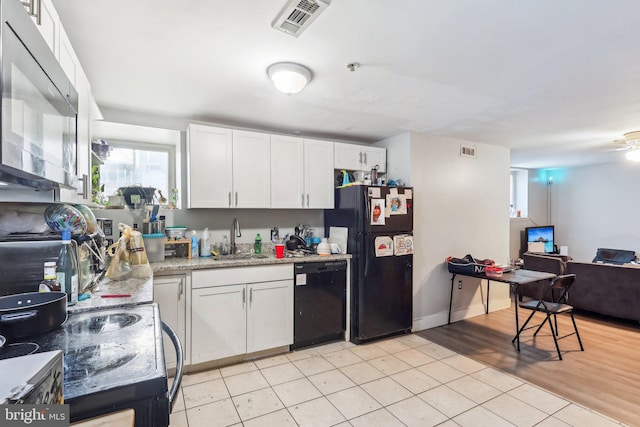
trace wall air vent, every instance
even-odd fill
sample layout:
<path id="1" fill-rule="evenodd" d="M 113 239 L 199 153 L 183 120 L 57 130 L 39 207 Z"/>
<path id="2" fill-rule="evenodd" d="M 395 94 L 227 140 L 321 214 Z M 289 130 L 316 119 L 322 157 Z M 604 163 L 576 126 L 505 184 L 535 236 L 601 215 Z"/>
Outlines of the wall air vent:
<path id="1" fill-rule="evenodd" d="M 464 145 L 460 145 L 460 156 L 462 157 L 475 158 L 476 156 L 476 148 L 473 146 Z"/>
<path id="2" fill-rule="evenodd" d="M 272 23 L 273 28 L 284 32 L 295 37 L 297 37 L 309 27 L 309 26 L 329 4 L 323 0 L 289 0 L 285 6 Z"/>

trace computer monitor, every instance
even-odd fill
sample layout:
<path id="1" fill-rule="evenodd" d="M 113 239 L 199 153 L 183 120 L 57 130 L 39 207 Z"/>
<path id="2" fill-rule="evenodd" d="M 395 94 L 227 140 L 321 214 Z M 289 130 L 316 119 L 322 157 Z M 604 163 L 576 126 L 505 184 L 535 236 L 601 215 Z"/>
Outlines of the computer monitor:
<path id="1" fill-rule="evenodd" d="M 553 253 L 555 252 L 554 237 L 554 225 L 549 225 L 547 226 L 543 226 L 529 227 L 525 229 L 525 238 L 528 246 L 532 247 L 539 246 L 535 244 L 543 243 L 542 244 L 543 251 L 537 250 L 533 250 L 536 252 Z M 533 245 L 529 244 L 533 243 Z"/>

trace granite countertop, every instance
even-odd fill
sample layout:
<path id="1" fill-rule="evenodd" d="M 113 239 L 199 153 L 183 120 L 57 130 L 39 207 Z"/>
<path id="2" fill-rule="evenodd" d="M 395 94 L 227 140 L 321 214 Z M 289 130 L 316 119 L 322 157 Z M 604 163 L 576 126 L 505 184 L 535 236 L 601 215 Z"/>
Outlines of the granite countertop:
<path id="1" fill-rule="evenodd" d="M 154 273 L 159 273 L 180 270 L 191 270 L 221 268 L 228 268 L 252 266 L 286 264 L 312 262 L 320 262 L 334 260 L 351 259 L 353 255 L 347 254 L 338 254 L 327 256 L 311 255 L 299 257 L 291 257 L 277 258 L 273 255 L 268 255 L 263 258 L 247 258 L 215 259 L 211 257 L 195 258 L 191 259 L 183 258 L 168 258 L 164 261 L 151 263 L 151 266 Z"/>
<path id="2" fill-rule="evenodd" d="M 134 278 L 121 281 L 115 281 L 105 278 L 101 280 L 91 293 L 91 297 L 72 306 L 68 306 L 69 313 L 76 313 L 111 308 L 144 304 L 153 302 L 153 277 L 142 279 L 136 279 Z M 103 298 L 104 295 L 121 295 L 126 294 L 131 295 L 128 297 L 109 297 Z"/>
<path id="3" fill-rule="evenodd" d="M 139 305 L 153 302 L 153 277 L 143 279 L 129 279 L 121 281 L 114 281 L 107 278 L 102 279 L 91 293 L 91 297 L 67 308 L 69 312 L 74 314 L 89 311 L 111 308 Z M 300 257 L 287 257 L 279 259 L 272 255 L 268 255 L 263 258 L 238 258 L 217 260 L 212 257 L 188 259 L 184 258 L 170 258 L 163 261 L 150 264 L 154 273 L 171 272 L 171 271 L 222 268 L 230 268 L 252 266 L 286 264 L 310 262 L 317 262 L 346 259 L 352 259 L 352 254 L 339 254 L 328 256 L 311 255 Z M 106 295 L 121 295 L 123 294 L 131 295 L 127 297 L 102 297 Z"/>

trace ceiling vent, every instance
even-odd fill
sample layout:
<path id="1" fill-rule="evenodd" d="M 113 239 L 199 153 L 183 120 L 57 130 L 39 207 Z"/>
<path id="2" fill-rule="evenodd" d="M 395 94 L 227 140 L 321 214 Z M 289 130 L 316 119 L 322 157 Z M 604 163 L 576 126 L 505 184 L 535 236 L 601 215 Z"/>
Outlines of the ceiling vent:
<path id="1" fill-rule="evenodd" d="M 460 145 L 460 156 L 462 157 L 475 158 L 476 156 L 476 148 L 473 146 L 464 145 Z"/>
<path id="2" fill-rule="evenodd" d="M 322 0 L 290 0 L 271 24 L 273 28 L 284 32 L 295 37 L 297 37 L 309 27 L 309 26 L 329 4 Z"/>

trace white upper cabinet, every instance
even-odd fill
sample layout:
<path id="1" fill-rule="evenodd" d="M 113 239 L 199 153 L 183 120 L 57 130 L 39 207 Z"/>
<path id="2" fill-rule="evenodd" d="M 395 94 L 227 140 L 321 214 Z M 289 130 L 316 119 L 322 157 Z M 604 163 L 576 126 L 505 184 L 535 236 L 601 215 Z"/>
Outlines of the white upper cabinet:
<path id="1" fill-rule="evenodd" d="M 374 166 L 378 165 L 378 172 L 382 173 L 386 172 L 386 148 L 370 147 L 366 147 L 362 150 L 363 156 L 363 163 L 362 161 L 363 170 L 369 170 Z"/>
<path id="2" fill-rule="evenodd" d="M 304 162 L 304 148 L 303 139 L 298 137 L 275 135 L 271 135 L 271 208 L 305 208 Z"/>
<path id="3" fill-rule="evenodd" d="M 333 171 L 334 155 L 334 142 L 318 140 L 310 140 L 304 139 L 304 146 L 305 200 L 307 208 L 322 209 L 334 209 L 334 175 Z"/>
<path id="4" fill-rule="evenodd" d="M 333 197 L 334 193 L 333 176 L 333 142 L 328 141 L 304 139 L 296 137 L 272 135 L 271 140 L 271 208 L 308 208 L 321 209 L 334 207 Z"/>
<path id="5" fill-rule="evenodd" d="M 355 170 L 370 171 L 373 166 L 378 165 L 378 171 L 383 174 L 386 170 L 386 149 L 382 148 L 342 143 L 335 143 L 334 147 L 335 153 L 335 158 L 334 168 L 338 169 Z"/>
<path id="6" fill-rule="evenodd" d="M 188 208 L 227 208 L 232 206 L 233 177 L 232 170 L 233 147 L 232 130 L 199 125 L 189 124 L 187 131 L 187 162 Z"/>
<path id="7" fill-rule="evenodd" d="M 58 15 L 51 0 L 33 0 L 31 1 L 23 1 L 23 4 L 49 47 L 56 57 L 58 59 L 59 38 L 59 34 L 61 23 Z"/>
<path id="8" fill-rule="evenodd" d="M 271 178 L 270 173 L 270 135 L 256 132 L 233 130 L 233 207 L 240 208 L 270 208 L 270 203 Z"/>
<path id="9" fill-rule="evenodd" d="M 270 208 L 270 139 L 268 134 L 191 124 L 187 128 L 187 158 L 188 208 Z"/>
<path id="10" fill-rule="evenodd" d="M 338 143 L 334 143 L 334 169 L 358 170 L 362 170 L 362 151 L 361 146 L 352 144 Z"/>
<path id="11" fill-rule="evenodd" d="M 78 69 L 80 64 L 73 48 L 64 28 L 60 27 L 59 32 L 59 41 L 58 61 L 66 74 L 70 81 L 74 83 L 74 86 L 77 91 Z"/>

